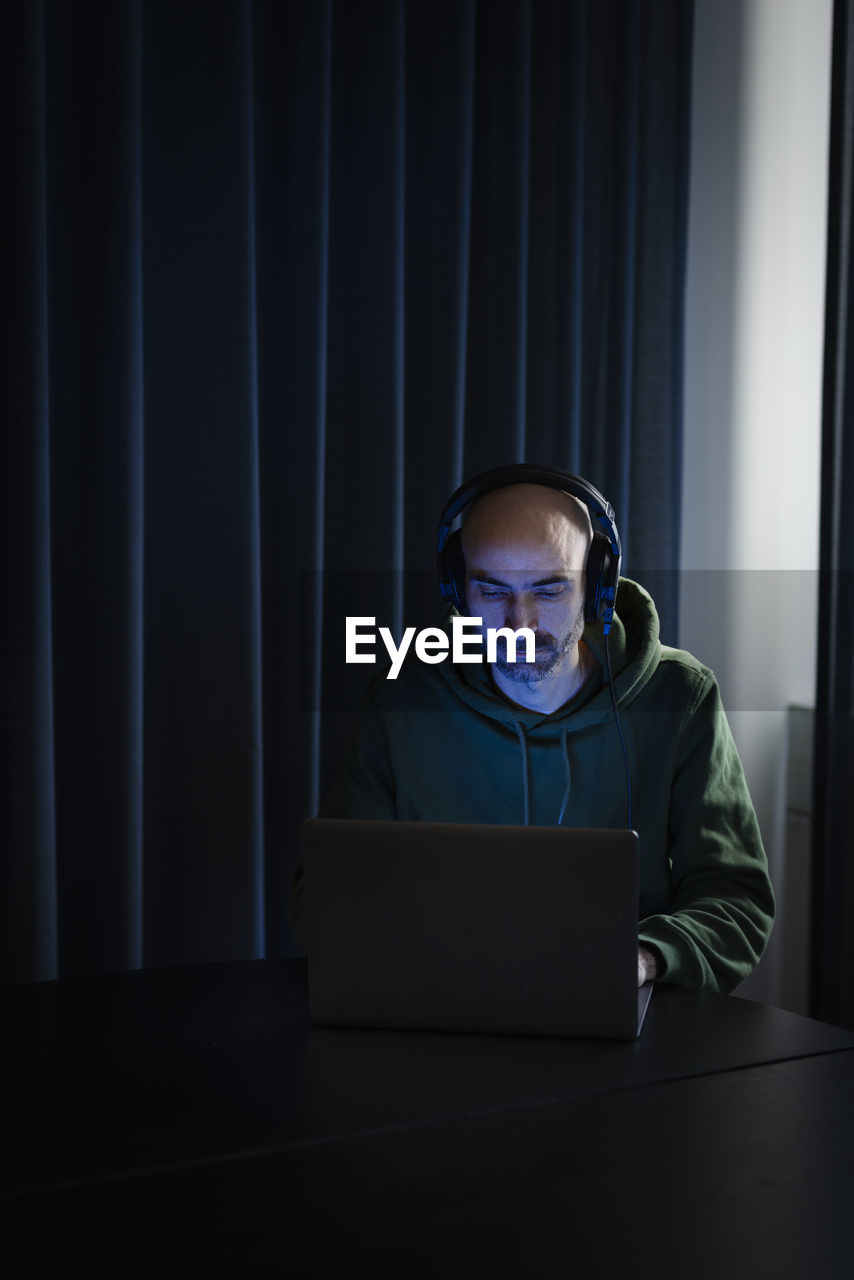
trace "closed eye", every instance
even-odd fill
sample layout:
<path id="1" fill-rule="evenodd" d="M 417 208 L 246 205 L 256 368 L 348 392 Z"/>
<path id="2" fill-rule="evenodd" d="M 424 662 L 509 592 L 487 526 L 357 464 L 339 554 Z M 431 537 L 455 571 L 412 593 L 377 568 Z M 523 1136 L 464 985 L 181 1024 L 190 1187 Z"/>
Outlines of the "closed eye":
<path id="1" fill-rule="evenodd" d="M 557 600 L 563 595 L 569 584 L 561 583 L 553 586 L 537 588 L 533 592 L 539 600 Z M 477 589 L 481 597 L 485 600 L 498 600 L 508 597 L 508 589 L 497 586 L 478 584 Z"/>

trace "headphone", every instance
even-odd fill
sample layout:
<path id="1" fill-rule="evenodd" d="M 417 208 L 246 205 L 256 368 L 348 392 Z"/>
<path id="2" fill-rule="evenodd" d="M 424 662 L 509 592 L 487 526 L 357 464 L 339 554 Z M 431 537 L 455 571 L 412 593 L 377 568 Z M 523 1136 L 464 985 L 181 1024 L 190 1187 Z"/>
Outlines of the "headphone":
<path id="1" fill-rule="evenodd" d="M 451 532 L 452 523 L 469 505 L 493 490 L 516 484 L 538 484 L 567 493 L 581 501 L 589 511 L 594 533 L 585 568 L 586 582 L 584 616 L 587 621 L 601 620 L 605 637 L 610 633 L 621 563 L 621 546 L 613 509 L 605 497 L 591 484 L 577 475 L 554 468 L 520 463 L 507 465 L 484 472 L 463 483 L 448 500 L 440 518 L 437 535 L 437 567 L 440 593 L 444 599 L 453 604 L 462 615 L 469 616 L 465 598 L 465 565 L 459 528 Z"/>

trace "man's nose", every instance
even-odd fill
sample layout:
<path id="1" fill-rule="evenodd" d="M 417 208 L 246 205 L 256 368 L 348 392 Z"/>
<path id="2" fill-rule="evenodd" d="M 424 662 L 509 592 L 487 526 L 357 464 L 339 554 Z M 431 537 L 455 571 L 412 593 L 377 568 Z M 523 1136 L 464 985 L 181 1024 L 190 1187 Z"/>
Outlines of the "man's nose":
<path id="1" fill-rule="evenodd" d="M 525 627 L 537 631 L 537 611 L 535 599 L 527 594 L 521 594 L 508 600 L 506 620 L 505 624 L 515 630 Z"/>

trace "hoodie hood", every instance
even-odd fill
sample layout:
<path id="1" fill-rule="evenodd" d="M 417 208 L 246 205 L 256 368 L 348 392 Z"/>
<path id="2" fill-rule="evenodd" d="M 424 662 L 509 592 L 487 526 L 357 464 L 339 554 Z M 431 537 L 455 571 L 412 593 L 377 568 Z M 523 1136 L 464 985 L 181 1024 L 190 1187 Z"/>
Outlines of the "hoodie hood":
<path id="1" fill-rule="evenodd" d="M 438 670 L 460 699 L 481 714 L 535 738 L 565 736 L 614 717 L 607 675 L 606 642 L 600 622 L 586 623 L 583 640 L 596 659 L 598 667 L 579 694 L 563 707 L 549 714 L 511 705 L 493 688 L 487 663 L 459 664 L 444 662 Z M 621 578 L 618 586 L 615 614 L 608 639 L 616 700 L 621 710 L 638 696 L 652 677 L 660 660 L 659 620 L 653 600 L 643 587 L 629 579 Z M 445 624 L 450 627 L 450 617 L 458 611 L 451 609 Z M 583 697 L 592 684 L 594 692 Z"/>

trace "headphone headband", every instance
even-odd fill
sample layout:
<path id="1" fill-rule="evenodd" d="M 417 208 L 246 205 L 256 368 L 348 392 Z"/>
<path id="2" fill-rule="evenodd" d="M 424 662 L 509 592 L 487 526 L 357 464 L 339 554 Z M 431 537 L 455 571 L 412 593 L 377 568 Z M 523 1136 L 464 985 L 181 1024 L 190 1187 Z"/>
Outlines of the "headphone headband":
<path id="1" fill-rule="evenodd" d="M 445 599 L 455 604 L 461 613 L 466 613 L 464 566 L 459 531 L 451 532 L 454 520 L 472 503 L 493 490 L 517 484 L 538 484 L 567 493 L 581 501 L 589 511 L 594 530 L 593 540 L 587 562 L 587 597 L 584 615 L 589 619 L 602 619 L 606 636 L 610 629 L 621 562 L 621 545 L 612 505 L 593 485 L 579 476 L 556 468 L 521 463 L 506 465 L 481 473 L 465 482 L 456 490 L 444 507 L 437 530 L 437 562 L 440 592 Z"/>

